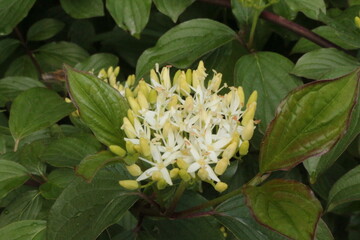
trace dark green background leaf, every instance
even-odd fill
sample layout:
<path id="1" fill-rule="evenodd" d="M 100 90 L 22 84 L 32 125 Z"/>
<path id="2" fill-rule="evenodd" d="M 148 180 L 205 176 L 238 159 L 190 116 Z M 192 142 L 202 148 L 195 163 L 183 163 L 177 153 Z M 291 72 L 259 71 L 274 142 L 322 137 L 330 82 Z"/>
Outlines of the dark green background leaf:
<path id="1" fill-rule="evenodd" d="M 60 0 L 61 5 L 65 12 L 74 18 L 88 18 L 92 17 L 103 16 L 104 14 L 104 10 L 103 1 L 101 0 L 75 0 L 77 1 L 69 0 Z"/>
<path id="2" fill-rule="evenodd" d="M 184 0 L 180 1 L 176 0 L 153 0 L 154 3 L 159 11 L 172 19 L 173 22 L 176 22 L 179 16 L 186 8 L 192 4 L 195 0 Z"/>
<path id="3" fill-rule="evenodd" d="M 58 20 L 51 18 L 44 18 L 33 24 L 29 29 L 27 33 L 27 40 L 30 41 L 39 41 L 46 40 L 54 36 L 58 33 L 64 28 L 65 24 L 62 22 Z"/>
<path id="4" fill-rule="evenodd" d="M 0 240 L 46 240 L 45 236 L 46 226 L 46 221 L 42 220 L 25 220 L 21 221 L 18 221 L 10 224 L 0 229 Z"/>
<path id="5" fill-rule="evenodd" d="M 92 71 L 96 74 L 103 68 L 107 69 L 111 66 L 115 67 L 118 63 L 118 57 L 112 54 L 106 53 L 98 53 L 93 55 L 92 55 L 84 61 L 80 63 L 76 64 L 74 68 L 81 71 Z"/>
<path id="6" fill-rule="evenodd" d="M 29 179 L 30 176 L 27 170 L 21 165 L 15 162 L 1 159 L 0 162 L 0 199 L 4 197 L 11 191 L 20 186 Z"/>

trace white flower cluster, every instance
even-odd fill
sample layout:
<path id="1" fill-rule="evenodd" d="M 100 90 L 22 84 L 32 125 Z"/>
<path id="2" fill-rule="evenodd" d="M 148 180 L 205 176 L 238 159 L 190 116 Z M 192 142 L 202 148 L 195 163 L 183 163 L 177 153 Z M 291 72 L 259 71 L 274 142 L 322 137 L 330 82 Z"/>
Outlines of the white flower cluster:
<path id="1" fill-rule="evenodd" d="M 224 191 L 228 186 L 218 178 L 226 171 L 232 157 L 239 151 L 240 156 L 248 153 L 249 142 L 255 128 L 253 119 L 256 107 L 257 91 L 253 92 L 245 105 L 244 93 L 242 87 L 220 87 L 222 74 L 214 71 L 213 78 L 206 83 L 207 76 L 202 60 L 196 70 L 177 71 L 171 82 L 170 67 L 164 67 L 161 72 L 152 70 L 150 76 L 150 85 L 141 80 L 135 89 L 131 91 L 131 86 L 134 82 L 134 76 L 130 77 L 124 87 L 118 85 L 117 89 L 126 97 L 130 106 L 128 116 L 124 118 L 122 128 L 126 134 L 126 146 L 127 154 L 139 154 L 139 161 L 126 167 L 132 175 L 137 177 L 136 181 L 132 180 L 119 181 L 121 185 L 128 188 L 136 188 L 141 186 L 137 183 L 150 178 L 160 189 L 173 184 L 173 179 L 180 178 L 185 181 L 201 180 L 210 183 L 220 192 Z M 224 96 L 218 93 L 225 88 L 229 90 Z"/>

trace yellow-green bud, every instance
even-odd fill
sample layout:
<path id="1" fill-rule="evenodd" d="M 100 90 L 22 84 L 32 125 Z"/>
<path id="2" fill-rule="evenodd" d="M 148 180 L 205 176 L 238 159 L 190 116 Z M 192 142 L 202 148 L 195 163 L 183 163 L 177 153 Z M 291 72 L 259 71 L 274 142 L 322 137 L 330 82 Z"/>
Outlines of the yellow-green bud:
<path id="1" fill-rule="evenodd" d="M 134 97 L 134 93 L 131 91 L 129 87 L 126 87 L 125 90 L 125 96 L 128 100 L 129 97 Z"/>
<path id="2" fill-rule="evenodd" d="M 116 79 L 115 75 L 111 75 L 109 78 L 109 83 L 112 87 L 116 88 Z"/>
<path id="3" fill-rule="evenodd" d="M 228 146 L 227 146 L 222 155 L 223 158 L 230 159 L 233 157 L 236 152 L 238 147 L 238 143 L 237 142 L 233 142 Z"/>
<path id="4" fill-rule="evenodd" d="M 186 173 L 188 172 L 184 169 L 180 169 L 179 171 L 179 175 L 182 180 L 186 182 L 190 181 L 191 179 L 191 177 L 189 173 Z"/>
<path id="5" fill-rule="evenodd" d="M 186 170 L 189 166 L 189 164 L 181 158 L 177 159 L 176 162 L 177 166 L 181 169 L 185 169 Z"/>
<path id="6" fill-rule="evenodd" d="M 192 97 L 193 96 L 188 96 L 185 101 L 184 106 L 184 110 L 187 112 L 191 112 L 193 110 L 194 106 L 194 101 Z"/>
<path id="7" fill-rule="evenodd" d="M 120 186 L 121 186 L 126 189 L 131 190 L 135 190 L 139 188 L 139 183 L 137 181 L 133 180 L 120 180 L 119 182 Z"/>
<path id="8" fill-rule="evenodd" d="M 225 158 L 223 158 L 219 161 L 218 161 L 216 165 L 214 170 L 217 175 L 222 175 L 226 170 L 229 164 L 229 160 Z"/>
<path id="9" fill-rule="evenodd" d="M 140 138 L 140 142 L 141 154 L 146 157 L 151 156 L 150 145 L 149 140 L 145 138 L 141 137 Z"/>
<path id="10" fill-rule="evenodd" d="M 222 78 L 222 74 L 220 73 L 215 73 L 213 79 L 211 81 L 211 89 L 213 92 L 217 92 L 221 84 Z"/>
<path id="11" fill-rule="evenodd" d="M 110 145 L 109 148 L 110 151 L 115 154 L 121 157 L 124 157 L 126 155 L 126 151 L 124 149 L 117 145 Z"/>
<path id="12" fill-rule="evenodd" d="M 222 182 L 218 182 L 217 184 L 216 182 L 215 189 L 215 190 L 221 193 L 221 192 L 225 191 L 228 187 L 228 185 L 226 183 Z"/>
<path id="13" fill-rule="evenodd" d="M 179 168 L 174 168 L 170 170 L 170 174 L 169 172 L 171 178 L 173 179 L 178 177 L 179 173 Z"/>
<path id="14" fill-rule="evenodd" d="M 203 168 L 200 168 L 197 173 L 198 177 L 203 181 L 207 181 L 209 179 L 209 175 L 207 171 Z"/>
<path id="15" fill-rule="evenodd" d="M 238 89 L 237 93 L 239 97 L 240 101 L 240 105 L 243 107 L 245 104 L 245 95 L 242 87 L 240 87 L 242 86 L 238 87 Z"/>
<path id="16" fill-rule="evenodd" d="M 131 175 L 136 177 L 140 175 L 141 175 L 142 171 L 140 167 L 136 164 L 131 164 L 133 165 L 127 166 L 126 167 L 128 171 Z"/>
<path id="17" fill-rule="evenodd" d="M 118 76 L 120 71 L 120 67 L 118 66 L 114 69 L 114 73 L 113 73 L 116 78 Z"/>
<path id="18" fill-rule="evenodd" d="M 182 70 L 182 73 L 180 77 L 179 76 L 179 81 L 180 91 L 181 95 L 186 96 L 188 96 L 189 95 L 191 90 L 189 84 L 187 83 L 185 74 Z"/>
<path id="19" fill-rule="evenodd" d="M 162 67 L 161 75 L 161 79 L 163 84 L 166 89 L 170 89 L 171 87 L 171 83 L 170 76 L 169 67 L 164 67 L 163 69 Z"/>
<path id="20" fill-rule="evenodd" d="M 173 78 L 173 85 L 178 85 L 179 83 L 179 77 L 182 71 L 180 70 L 176 71 L 176 72 Z M 179 90 L 178 88 L 177 91 Z"/>
<path id="21" fill-rule="evenodd" d="M 107 75 L 110 76 L 113 74 L 113 67 L 112 66 L 108 68 Z"/>
<path id="22" fill-rule="evenodd" d="M 243 156 L 248 154 L 249 146 L 249 141 L 245 141 L 241 143 L 239 150 L 239 154 Z"/>
<path id="23" fill-rule="evenodd" d="M 190 69 L 189 68 L 186 72 L 186 80 L 189 85 L 193 84 L 192 83 L 192 70 Z"/>
<path id="24" fill-rule="evenodd" d="M 249 122 L 249 121 L 253 119 L 255 114 L 257 104 L 258 103 L 254 102 L 248 106 L 244 114 L 243 113 L 242 121 L 243 122 L 241 122 L 243 126 L 246 126 Z"/>
<path id="25" fill-rule="evenodd" d="M 244 128 L 241 134 L 242 139 L 245 141 L 250 140 L 252 138 L 254 131 L 254 121 L 251 119 L 248 123 Z"/>
<path id="26" fill-rule="evenodd" d="M 358 16 L 356 16 L 354 20 L 356 27 L 360 29 L 360 17 Z"/>
<path id="27" fill-rule="evenodd" d="M 129 86 L 133 86 L 135 82 L 135 75 L 129 75 L 127 78 L 126 82 L 126 86 L 131 87 Z"/>
<path id="28" fill-rule="evenodd" d="M 70 98 L 66 97 L 65 100 L 66 103 L 72 103 L 72 100 Z"/>
<path id="29" fill-rule="evenodd" d="M 128 109 L 127 114 L 127 116 L 132 125 L 134 125 L 134 121 L 135 117 L 134 112 L 130 109 Z"/>
<path id="30" fill-rule="evenodd" d="M 157 91 L 153 89 L 151 89 L 149 95 L 149 100 L 150 104 L 155 104 L 157 100 Z"/>
<path id="31" fill-rule="evenodd" d="M 162 179 L 163 179 L 162 175 L 160 171 L 155 171 L 153 172 L 151 177 L 153 181 L 158 181 Z"/>
<path id="32" fill-rule="evenodd" d="M 168 109 L 172 109 L 171 108 L 176 106 L 178 102 L 178 99 L 176 95 L 173 95 L 170 99 L 170 100 L 167 106 Z"/>
<path id="33" fill-rule="evenodd" d="M 158 76 L 154 69 L 151 69 L 150 74 L 150 76 L 151 80 L 156 81 L 154 82 L 160 83 Z"/>
<path id="34" fill-rule="evenodd" d="M 126 149 L 129 155 L 130 154 L 134 154 L 136 152 L 134 148 L 134 144 L 131 142 L 130 141 L 126 141 Z"/>
<path id="35" fill-rule="evenodd" d="M 139 144 L 134 144 L 134 149 L 137 153 L 141 153 L 141 148 Z"/>
<path id="36" fill-rule="evenodd" d="M 247 103 L 247 107 L 249 107 L 252 103 L 257 101 L 258 94 L 256 90 L 254 91 L 253 91 L 249 98 Z"/>
<path id="37" fill-rule="evenodd" d="M 123 129 L 125 133 L 128 138 L 136 138 L 135 130 L 129 119 L 126 117 L 124 117 L 123 120 L 123 124 L 121 128 L 122 129 Z"/>
<path id="38" fill-rule="evenodd" d="M 107 74 L 105 70 L 106 69 L 102 69 L 99 71 L 98 78 L 104 79 L 102 78 L 107 78 Z"/>
<path id="39" fill-rule="evenodd" d="M 149 108 L 149 104 L 146 97 L 145 96 L 142 91 L 139 91 L 137 97 L 137 101 L 139 104 L 141 109 L 147 109 Z"/>
<path id="40" fill-rule="evenodd" d="M 147 99 L 149 95 L 149 93 L 151 89 L 146 83 L 144 80 L 141 80 L 139 83 L 139 92 L 142 92 Z"/>
<path id="41" fill-rule="evenodd" d="M 128 99 L 128 102 L 131 108 L 134 112 L 136 115 L 141 109 L 141 108 L 138 102 L 139 101 L 137 101 L 132 97 L 130 96 L 126 99 Z"/>
<path id="42" fill-rule="evenodd" d="M 161 180 L 157 181 L 157 188 L 160 190 L 162 190 L 166 188 L 168 184 L 167 183 L 164 179 L 159 179 Z"/>

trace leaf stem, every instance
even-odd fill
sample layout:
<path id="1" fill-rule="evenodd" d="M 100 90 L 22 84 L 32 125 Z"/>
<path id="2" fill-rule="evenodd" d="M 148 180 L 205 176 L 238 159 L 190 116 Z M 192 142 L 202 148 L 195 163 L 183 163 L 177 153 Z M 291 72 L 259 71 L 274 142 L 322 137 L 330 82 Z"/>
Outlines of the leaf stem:
<path id="1" fill-rule="evenodd" d="M 16 139 L 15 142 L 15 144 L 13 150 L 15 153 L 18 149 L 18 145 L 19 146 L 20 139 Z"/>
<path id="2" fill-rule="evenodd" d="M 255 32 L 259 16 L 260 15 L 258 11 L 254 14 L 254 16 L 253 17 L 251 29 L 249 39 L 248 44 L 247 44 L 249 49 L 251 49 L 254 41 Z"/>
<path id="3" fill-rule="evenodd" d="M 187 182 L 183 181 L 181 181 L 175 193 L 175 195 L 172 201 L 172 202 L 167 210 L 166 209 L 165 215 L 167 216 L 171 216 L 175 209 L 178 203 L 186 188 L 187 184 Z"/>

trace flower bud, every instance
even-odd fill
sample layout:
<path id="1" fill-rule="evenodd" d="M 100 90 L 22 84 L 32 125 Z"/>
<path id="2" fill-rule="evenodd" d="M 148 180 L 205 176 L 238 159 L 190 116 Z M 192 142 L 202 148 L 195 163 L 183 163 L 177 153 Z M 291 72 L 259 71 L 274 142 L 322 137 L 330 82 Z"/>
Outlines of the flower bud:
<path id="1" fill-rule="evenodd" d="M 162 179 L 163 179 L 162 175 L 160 171 L 154 171 L 151 176 L 152 180 L 154 181 L 158 181 Z"/>
<path id="2" fill-rule="evenodd" d="M 123 129 L 125 133 L 128 138 L 136 138 L 136 132 L 133 126 L 130 121 L 127 117 L 124 117 L 123 120 L 123 124 L 121 128 L 122 129 Z"/>
<path id="3" fill-rule="evenodd" d="M 165 88 L 166 89 L 170 89 L 171 87 L 171 83 L 170 76 L 169 67 L 164 67 L 161 72 L 161 79 L 163 84 Z"/>
<path id="4" fill-rule="evenodd" d="M 128 102 L 131 108 L 134 112 L 136 115 L 141 109 L 141 108 L 139 104 L 133 97 L 130 96 L 126 99 L 128 99 Z"/>
<path id="5" fill-rule="evenodd" d="M 134 74 L 130 75 L 127 77 L 126 83 L 126 86 L 130 87 L 134 85 L 135 81 L 135 79 L 136 79 Z"/>
<path id="6" fill-rule="evenodd" d="M 170 176 L 172 179 L 177 178 L 179 174 L 179 170 L 181 169 L 177 168 L 173 168 L 172 170 L 171 168 L 169 175 L 170 173 Z"/>
<path id="7" fill-rule="evenodd" d="M 134 121 L 135 117 L 134 112 L 130 109 L 128 109 L 127 114 L 127 116 L 132 125 L 134 125 Z"/>
<path id="8" fill-rule="evenodd" d="M 194 101 L 192 97 L 193 96 L 187 96 L 187 97 L 183 106 L 184 106 L 184 110 L 187 112 L 191 112 L 193 110 L 194 106 Z"/>
<path id="9" fill-rule="evenodd" d="M 228 187 L 228 185 L 226 183 L 222 182 L 218 182 L 217 184 L 216 182 L 215 189 L 215 190 L 221 193 L 221 192 L 225 191 Z"/>
<path id="10" fill-rule="evenodd" d="M 159 84 L 160 82 L 157 74 L 154 69 L 151 69 L 150 73 L 150 77 L 151 81 L 153 81 Z"/>
<path id="11" fill-rule="evenodd" d="M 189 85 L 186 80 L 186 77 L 184 72 L 182 72 L 181 76 L 179 78 L 180 94 L 183 96 L 187 96 L 189 95 L 191 90 Z"/>
<path id="12" fill-rule="evenodd" d="M 120 186 L 121 186 L 126 189 L 131 190 L 135 190 L 139 188 L 139 183 L 137 181 L 133 180 L 120 180 L 119 182 Z"/>
<path id="13" fill-rule="evenodd" d="M 72 100 L 70 98 L 66 97 L 65 100 L 66 103 L 72 103 Z"/>
<path id="14" fill-rule="evenodd" d="M 109 78 L 109 82 L 110 86 L 114 87 L 115 89 L 116 87 L 116 79 L 115 75 L 111 75 Z"/>
<path id="15" fill-rule="evenodd" d="M 167 183 L 164 179 L 159 179 L 161 180 L 157 181 L 157 188 L 160 190 L 162 190 L 166 188 L 168 184 Z"/>
<path id="16" fill-rule="evenodd" d="M 180 76 L 182 71 L 180 70 L 176 71 L 176 72 L 173 78 L 173 86 L 178 85 L 179 85 L 179 76 Z M 178 92 L 178 87 L 177 90 Z"/>
<path id="17" fill-rule="evenodd" d="M 241 122 L 243 126 L 246 126 L 249 122 L 249 121 L 253 119 L 255 114 L 257 104 L 258 103 L 254 102 L 248 106 L 245 112 L 242 117 L 242 122 Z"/>
<path id="18" fill-rule="evenodd" d="M 237 93 L 239 97 L 240 101 L 240 105 L 243 107 L 245 104 L 245 95 L 242 87 L 240 87 L 242 86 L 238 87 L 238 89 Z"/>
<path id="19" fill-rule="evenodd" d="M 249 98 L 247 103 L 247 107 L 249 107 L 252 103 L 257 101 L 258 94 L 256 90 L 254 91 L 253 91 Z"/>
<path id="20" fill-rule="evenodd" d="M 102 78 L 107 78 L 107 74 L 105 70 L 106 69 L 101 69 L 98 74 L 98 78 L 104 79 Z"/>
<path id="21" fill-rule="evenodd" d="M 133 154 L 136 152 L 134 148 L 134 144 L 132 142 L 128 141 L 126 141 L 126 149 L 127 153 L 132 155 Z"/>
<path id="22" fill-rule="evenodd" d="M 126 87 L 125 90 L 125 96 L 128 100 L 129 97 L 134 97 L 134 93 L 131 91 L 129 87 Z"/>
<path id="23" fill-rule="evenodd" d="M 189 68 L 186 72 L 186 80 L 189 85 L 193 84 L 192 83 L 192 70 L 190 69 Z"/>
<path id="24" fill-rule="evenodd" d="M 181 169 L 185 169 L 185 170 L 189 167 L 188 163 L 181 158 L 177 159 L 176 162 L 177 166 Z"/>
<path id="25" fill-rule="evenodd" d="M 124 157 L 126 155 L 126 151 L 124 149 L 117 145 L 110 145 L 109 148 L 110 151 L 115 154 L 121 157 Z"/>
<path id="26" fill-rule="evenodd" d="M 242 139 L 245 141 L 250 140 L 252 138 L 254 131 L 254 121 L 251 119 L 248 123 L 244 128 L 241 134 Z"/>
<path id="27" fill-rule="evenodd" d="M 116 78 L 118 76 L 120 71 L 120 67 L 118 66 L 114 69 L 114 73 L 113 73 Z"/>
<path id="28" fill-rule="evenodd" d="M 239 154 L 242 156 L 243 156 L 248 154 L 249 146 L 249 141 L 245 141 L 241 143 L 239 150 Z"/>
<path id="29" fill-rule="evenodd" d="M 149 94 L 149 93 L 151 89 L 146 83 L 144 80 L 141 80 L 139 83 L 139 92 L 142 92 L 145 97 L 148 98 Z"/>
<path id="30" fill-rule="evenodd" d="M 179 175 L 182 180 L 186 182 L 190 181 L 191 179 L 191 177 L 189 173 L 184 169 L 180 169 L 179 171 Z"/>
<path id="31" fill-rule="evenodd" d="M 141 148 L 139 144 L 134 144 L 134 149 L 137 153 L 141 153 Z"/>
<path id="32" fill-rule="evenodd" d="M 228 146 L 227 146 L 222 155 L 223 158 L 230 159 L 233 157 L 236 152 L 238 147 L 238 143 L 236 142 L 230 142 L 232 143 Z"/>
<path id="33" fill-rule="evenodd" d="M 203 181 L 207 181 L 209 179 L 209 175 L 207 171 L 203 168 L 200 168 L 197 173 L 198 177 Z"/>
<path id="34" fill-rule="evenodd" d="M 216 165 L 214 170 L 217 175 L 222 175 L 226 170 L 229 164 L 229 160 L 225 158 L 223 158 L 219 161 L 218 161 Z"/>
<path id="35" fill-rule="evenodd" d="M 153 89 L 151 89 L 149 95 L 149 100 L 150 104 L 155 104 L 157 100 L 157 91 Z"/>
<path id="36" fill-rule="evenodd" d="M 109 76 L 111 76 L 113 73 L 113 68 L 111 65 L 108 69 L 107 74 Z"/>
<path id="37" fill-rule="evenodd" d="M 133 165 L 127 166 L 126 167 L 128 171 L 132 176 L 136 177 L 140 175 L 141 175 L 142 171 L 140 167 L 136 164 L 131 164 Z"/>
<path id="38" fill-rule="evenodd" d="M 170 100 L 167 106 L 168 109 L 172 109 L 171 108 L 176 106 L 178 102 L 177 96 L 175 95 L 173 95 L 170 99 Z"/>
<path id="39" fill-rule="evenodd" d="M 356 16 L 354 20 L 355 22 L 356 27 L 360 29 L 360 17 L 358 16 Z"/>
<path id="40" fill-rule="evenodd" d="M 149 104 L 145 96 L 142 91 L 139 91 L 137 97 L 137 101 L 139 104 L 141 109 L 147 109 L 149 108 Z"/>
<path id="41" fill-rule="evenodd" d="M 140 149 L 142 155 L 146 157 L 147 157 L 151 156 L 150 145 L 149 140 L 145 138 L 141 137 L 140 140 L 140 147 L 141 151 Z"/>
<path id="42" fill-rule="evenodd" d="M 220 73 L 215 73 L 213 79 L 211 81 L 210 88 L 213 92 L 217 92 L 221 84 L 222 78 L 222 74 Z"/>

